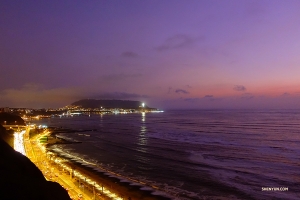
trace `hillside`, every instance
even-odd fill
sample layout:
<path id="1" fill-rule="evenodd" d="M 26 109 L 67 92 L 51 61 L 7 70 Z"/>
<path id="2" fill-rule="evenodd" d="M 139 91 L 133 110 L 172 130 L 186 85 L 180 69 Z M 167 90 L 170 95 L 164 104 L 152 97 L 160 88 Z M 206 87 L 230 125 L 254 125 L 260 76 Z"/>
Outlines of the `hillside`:
<path id="1" fill-rule="evenodd" d="M 58 183 L 47 181 L 44 177 L 42 173 L 28 158 L 17 152 L 3 140 L 2 141 L 1 137 L 5 136 L 5 129 L 0 125 L 0 187 L 0 199 L 16 199 L 29 200 L 53 200 L 51 199 L 60 200 L 70 200 L 68 193 Z"/>
<path id="2" fill-rule="evenodd" d="M 115 108 L 134 109 L 138 109 L 142 104 L 143 103 L 139 101 L 121 100 L 102 100 L 88 99 L 84 99 L 75 102 L 70 105 L 75 106 L 79 106 L 83 108 L 92 108 L 92 109 L 104 107 L 102 108 Z"/>

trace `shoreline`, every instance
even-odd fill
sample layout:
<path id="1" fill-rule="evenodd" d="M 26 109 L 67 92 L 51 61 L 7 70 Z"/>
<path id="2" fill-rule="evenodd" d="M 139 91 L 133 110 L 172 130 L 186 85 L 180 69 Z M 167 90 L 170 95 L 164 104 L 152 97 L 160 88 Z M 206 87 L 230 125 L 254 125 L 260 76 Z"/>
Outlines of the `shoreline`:
<path id="1" fill-rule="evenodd" d="M 82 143 L 77 141 L 70 141 L 66 139 L 55 136 L 62 131 L 51 131 L 49 135 L 48 134 L 49 139 L 45 145 L 48 152 L 52 152 L 56 157 L 61 158 L 67 160 L 63 163 L 70 168 L 75 170 L 92 180 L 96 182 L 98 185 L 102 185 L 103 187 L 116 194 L 122 199 L 139 200 L 171 200 L 175 198 L 164 192 L 160 190 L 146 184 L 140 183 L 134 180 L 131 180 L 113 172 L 105 169 L 100 166 L 90 164 L 86 164 L 71 159 L 66 156 L 61 155 L 49 149 L 53 145 L 67 144 Z M 56 162 L 52 161 L 56 166 L 60 167 Z M 98 190 L 98 194 L 102 192 Z M 108 197 L 104 199 L 112 199 Z M 77 181 L 75 177 L 74 181 Z M 100 196 L 103 198 L 104 196 Z"/>

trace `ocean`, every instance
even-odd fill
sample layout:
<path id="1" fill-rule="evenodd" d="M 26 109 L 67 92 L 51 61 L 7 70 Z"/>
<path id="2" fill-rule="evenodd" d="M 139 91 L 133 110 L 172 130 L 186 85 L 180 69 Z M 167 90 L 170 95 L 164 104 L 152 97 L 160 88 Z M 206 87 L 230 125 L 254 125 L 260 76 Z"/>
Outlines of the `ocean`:
<path id="1" fill-rule="evenodd" d="M 99 165 L 122 176 L 160 188 L 160 191 L 153 191 L 154 194 L 167 196 L 177 199 L 187 200 L 192 199 L 300 199 L 300 160 L 300 110 L 173 110 L 160 113 L 111 114 L 99 115 L 94 114 L 69 117 L 44 119 L 32 122 L 38 124 L 73 129 L 75 132 L 60 133 L 59 136 L 67 139 L 83 142 L 74 144 L 53 145 L 53 151 L 70 154 L 77 158 L 83 159 Z"/>

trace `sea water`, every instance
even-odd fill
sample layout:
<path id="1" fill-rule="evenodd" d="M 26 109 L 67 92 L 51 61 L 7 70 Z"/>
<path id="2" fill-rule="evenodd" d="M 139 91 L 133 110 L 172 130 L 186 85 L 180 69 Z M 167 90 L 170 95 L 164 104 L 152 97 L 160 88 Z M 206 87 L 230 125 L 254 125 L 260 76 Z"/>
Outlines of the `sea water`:
<path id="1" fill-rule="evenodd" d="M 74 144 L 54 145 L 55 149 L 95 163 L 103 168 L 116 173 L 128 180 L 134 180 L 138 183 L 149 185 L 141 189 L 151 189 L 150 185 L 160 190 L 153 190 L 153 194 L 170 196 L 174 199 L 292 199 L 300 199 L 300 190 L 299 186 L 300 178 L 300 110 L 226 110 L 174 110 L 161 113 L 145 113 L 92 115 L 85 115 L 70 117 L 43 119 L 33 123 L 73 129 L 74 132 L 62 133 L 58 135 L 67 139 L 83 142 Z"/>

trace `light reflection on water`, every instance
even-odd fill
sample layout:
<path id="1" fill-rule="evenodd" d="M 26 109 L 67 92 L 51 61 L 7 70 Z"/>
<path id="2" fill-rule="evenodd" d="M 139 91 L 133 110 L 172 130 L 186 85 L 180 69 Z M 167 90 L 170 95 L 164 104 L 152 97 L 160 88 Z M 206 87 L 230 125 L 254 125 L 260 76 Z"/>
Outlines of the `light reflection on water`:
<path id="1" fill-rule="evenodd" d="M 144 152 L 142 153 L 146 153 L 148 152 L 147 143 L 148 140 L 147 135 L 146 117 L 146 113 L 142 112 L 141 115 L 141 123 L 138 141 L 137 151 Z M 143 158 L 138 158 L 144 160 L 149 160 L 145 157 L 141 157 Z"/>
<path id="2" fill-rule="evenodd" d="M 288 199 L 300 199 L 300 189 L 296 187 L 300 179 L 299 173 L 300 169 L 299 161 L 300 153 L 300 112 L 270 111 L 225 111 L 215 110 L 213 111 L 177 111 L 154 114 L 144 113 L 140 114 L 109 116 L 111 115 L 96 116 L 89 118 L 80 117 L 71 119 L 51 119 L 54 125 L 62 126 L 71 124 L 70 128 L 86 129 L 97 128 L 98 132 L 90 132 L 91 137 L 80 136 L 72 133 L 66 133 L 67 136 L 84 142 L 79 145 L 67 145 L 75 151 L 86 155 L 115 170 L 122 169 L 123 174 L 157 184 L 162 188 L 197 196 L 202 197 L 201 192 L 205 189 L 207 195 L 210 188 L 212 196 L 217 190 L 208 186 L 201 181 L 206 180 L 212 185 L 219 184 L 221 188 L 234 187 L 233 195 L 237 191 L 257 199 L 283 198 Z M 279 193 L 261 192 L 261 187 L 272 187 L 275 186 L 289 187 L 289 191 Z M 185 184 L 174 185 L 179 180 Z"/>

